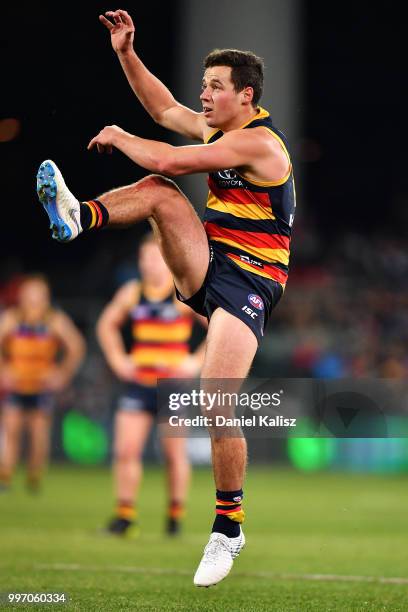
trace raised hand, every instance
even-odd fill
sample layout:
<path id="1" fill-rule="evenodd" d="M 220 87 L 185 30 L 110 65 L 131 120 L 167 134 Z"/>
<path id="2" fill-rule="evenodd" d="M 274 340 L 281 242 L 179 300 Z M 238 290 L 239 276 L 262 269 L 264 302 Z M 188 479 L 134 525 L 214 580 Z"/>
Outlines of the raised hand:
<path id="1" fill-rule="evenodd" d="M 114 11 L 108 11 L 105 13 L 106 17 L 100 14 L 99 19 L 104 26 L 110 31 L 112 46 L 115 52 L 119 54 L 125 53 L 131 50 L 133 47 L 134 34 L 135 30 L 133 22 L 129 14 L 123 10 L 118 10 Z"/>

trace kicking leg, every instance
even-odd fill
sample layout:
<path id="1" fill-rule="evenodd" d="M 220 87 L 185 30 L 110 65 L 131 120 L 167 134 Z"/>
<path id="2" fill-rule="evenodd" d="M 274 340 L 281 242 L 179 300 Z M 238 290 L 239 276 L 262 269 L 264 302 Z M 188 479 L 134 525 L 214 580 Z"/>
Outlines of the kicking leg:
<path id="1" fill-rule="evenodd" d="M 41 164 L 37 177 L 37 190 L 39 198 L 49 216 L 53 238 L 63 242 L 72 240 L 84 229 L 102 227 L 106 225 L 113 227 L 125 227 L 147 219 L 151 224 L 158 240 L 163 256 L 173 275 L 177 288 L 186 298 L 190 297 L 201 287 L 207 271 L 209 260 L 209 250 L 207 237 L 202 223 L 188 200 L 173 181 L 160 175 L 150 175 L 131 185 L 115 189 L 102 195 L 97 199 L 81 204 L 68 189 L 58 168 L 54 162 L 47 160 Z"/>

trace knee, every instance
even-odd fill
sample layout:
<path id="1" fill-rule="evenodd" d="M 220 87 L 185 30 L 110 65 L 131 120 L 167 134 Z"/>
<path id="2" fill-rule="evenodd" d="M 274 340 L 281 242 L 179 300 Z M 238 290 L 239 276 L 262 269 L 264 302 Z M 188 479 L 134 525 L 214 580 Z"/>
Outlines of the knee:
<path id="1" fill-rule="evenodd" d="M 137 463 L 141 461 L 140 453 L 136 452 L 131 446 L 124 445 L 115 449 L 114 454 L 114 458 L 117 463 L 124 463 L 135 462 Z"/>
<path id="2" fill-rule="evenodd" d="M 160 206 L 165 206 L 171 204 L 174 198 L 180 197 L 181 192 L 174 181 L 164 176 L 156 174 L 150 174 L 133 185 L 134 189 L 138 191 L 143 190 L 144 196 L 150 199 L 153 207 Z"/>
<path id="3" fill-rule="evenodd" d="M 173 453 L 165 455 L 165 461 L 167 469 L 173 470 L 171 469 L 183 468 L 189 465 L 187 457 L 185 453 L 181 453 L 171 454 Z"/>

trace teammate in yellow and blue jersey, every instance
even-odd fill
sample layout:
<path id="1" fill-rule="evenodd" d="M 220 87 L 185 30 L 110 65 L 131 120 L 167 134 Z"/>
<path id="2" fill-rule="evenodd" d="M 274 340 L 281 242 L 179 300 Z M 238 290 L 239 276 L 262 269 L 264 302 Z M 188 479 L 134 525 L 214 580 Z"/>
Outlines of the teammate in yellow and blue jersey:
<path id="1" fill-rule="evenodd" d="M 56 164 L 50 160 L 42 162 L 37 177 L 39 198 L 50 219 L 53 238 L 65 242 L 74 239 L 80 232 L 107 226 L 125 226 L 148 219 L 156 232 L 163 256 L 172 273 L 179 299 L 210 320 L 201 379 L 242 379 L 247 376 L 271 313 L 281 297 L 287 279 L 291 233 L 295 212 L 295 192 L 291 159 L 283 135 L 272 123 L 268 112 L 259 105 L 263 84 L 263 61 L 252 52 L 229 49 L 214 50 L 205 58 L 201 96 L 202 112 L 196 112 L 179 103 L 164 84 L 149 71 L 134 50 L 134 24 L 127 11 L 115 10 L 100 16 L 100 20 L 110 33 L 111 42 L 132 89 L 153 120 L 166 128 L 198 141 L 201 145 L 175 146 L 138 137 L 114 125 L 106 127 L 90 141 L 88 148 L 110 153 L 115 147 L 140 166 L 153 173 L 134 184 L 110 191 L 91 201 L 81 202 L 69 191 Z M 241 506 L 246 462 L 246 443 L 244 437 L 223 436 L 210 429 L 216 494 L 216 515 L 209 542 L 194 577 L 194 585 L 211 586 L 226 577 L 245 543 L 241 525 L 245 515 Z M 169 177 L 194 173 L 209 173 L 209 191 L 204 225 L 200 220 L 188 200 Z"/>
<path id="2" fill-rule="evenodd" d="M 102 313 L 97 325 L 98 338 L 105 356 L 111 368 L 123 385 L 115 417 L 114 438 L 113 471 L 116 501 L 115 514 L 107 528 L 110 533 L 122 536 L 134 536 L 137 532 L 137 504 L 142 473 L 142 455 L 146 441 L 158 412 L 157 401 L 157 379 L 197 376 L 203 360 L 203 344 L 191 355 L 189 346 L 194 314 L 190 308 L 177 301 L 171 274 L 163 259 L 152 233 L 143 238 L 139 251 L 138 264 L 141 279 L 128 281 L 118 291 Z M 166 530 L 171 536 L 179 533 L 184 512 L 190 470 L 185 437 L 161 437 L 161 443 L 167 472 L 168 496 Z M 121 330 L 130 319 L 132 342 L 131 351 L 127 352 Z M 197 315 L 201 322 L 206 325 L 205 319 Z"/>
<path id="3" fill-rule="evenodd" d="M 0 447 L 0 486 L 6 488 L 10 485 L 13 473 L 20 454 L 21 439 L 24 427 L 29 432 L 29 442 L 27 484 L 32 491 L 38 489 L 48 456 L 51 420 L 55 394 L 65 388 L 70 382 L 81 362 L 84 352 L 84 340 L 70 318 L 63 311 L 54 309 L 51 305 L 49 285 L 45 278 L 39 275 L 27 276 L 20 286 L 17 305 L 5 311 L 0 318 L 0 384 L 4 394 L 1 423 L 3 443 Z"/>

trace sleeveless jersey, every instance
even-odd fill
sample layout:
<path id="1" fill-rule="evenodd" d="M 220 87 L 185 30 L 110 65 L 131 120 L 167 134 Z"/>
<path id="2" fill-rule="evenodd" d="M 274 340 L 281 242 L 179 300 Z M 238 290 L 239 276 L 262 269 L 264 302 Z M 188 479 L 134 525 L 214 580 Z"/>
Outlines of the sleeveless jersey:
<path id="1" fill-rule="evenodd" d="M 173 292 L 164 299 L 159 301 L 152 301 L 147 299 L 142 290 L 138 304 L 131 311 L 133 345 L 131 355 L 137 367 L 135 382 L 148 386 L 154 386 L 157 382 L 157 378 L 167 378 L 171 377 L 175 367 L 181 364 L 189 353 L 189 347 L 188 342 L 190 338 L 192 329 L 192 318 L 180 313 L 174 301 L 174 296 Z"/>
<path id="2" fill-rule="evenodd" d="M 29 324 L 21 321 L 13 332 L 7 337 L 5 345 L 6 361 L 16 379 L 16 386 L 12 391 L 21 394 L 38 394 L 43 392 L 43 378 L 52 368 L 56 360 L 59 344 L 57 338 L 52 334 L 46 321 L 35 324 Z"/>
<path id="3" fill-rule="evenodd" d="M 291 164 L 287 175 L 277 182 L 261 182 L 245 179 L 233 168 L 209 173 L 208 178 L 209 191 L 204 219 L 204 224 L 207 235 L 214 247 L 220 249 L 241 268 L 263 277 L 277 281 L 284 286 L 288 276 L 291 230 L 294 218 L 296 204 L 295 189 Z M 290 162 L 284 135 L 274 127 L 268 111 L 259 107 L 257 115 L 241 128 L 248 129 L 261 126 L 269 131 L 281 144 Z M 219 129 L 208 138 L 207 143 L 212 143 L 224 135 Z"/>

